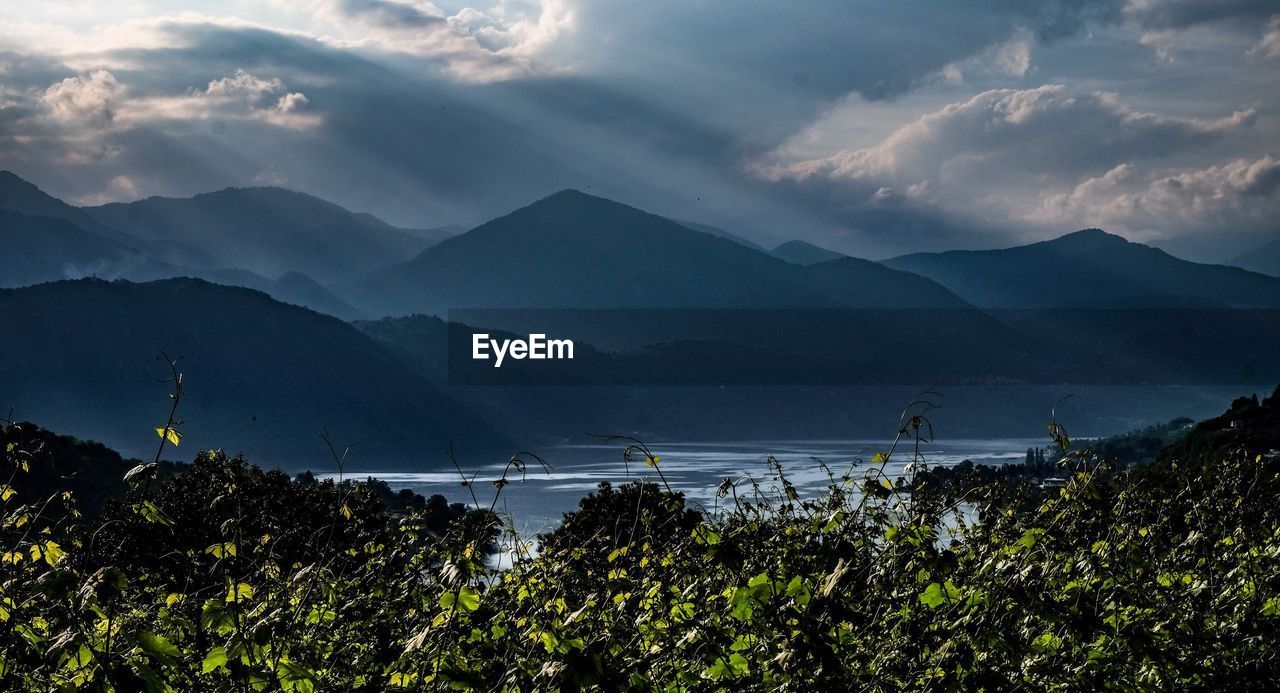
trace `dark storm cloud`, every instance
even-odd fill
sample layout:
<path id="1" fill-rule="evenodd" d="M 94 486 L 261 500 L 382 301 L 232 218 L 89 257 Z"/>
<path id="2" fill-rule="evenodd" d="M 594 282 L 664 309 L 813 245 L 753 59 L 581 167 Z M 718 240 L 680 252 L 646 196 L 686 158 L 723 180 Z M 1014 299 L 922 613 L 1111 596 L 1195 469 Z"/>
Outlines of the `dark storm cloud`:
<path id="1" fill-rule="evenodd" d="M 764 1 L 721 3 L 692 3 L 675 1 L 622 4 L 589 3 L 581 11 L 585 37 L 580 43 L 590 53 L 604 53 L 611 67 L 624 71 L 628 67 L 685 69 L 691 79 L 705 74 L 711 90 L 726 76 L 743 75 L 784 93 L 829 100 L 854 92 L 869 98 L 888 98 L 899 95 L 948 64 L 976 54 L 994 44 L 1010 39 L 1018 30 L 1029 30 L 1047 39 L 1075 35 L 1090 23 L 1119 21 L 1123 4 L 1117 0 L 1081 0 L 1038 2 L 1015 0 L 983 0 L 959 3 L 942 0 L 902 3 L 830 1 L 795 4 Z M 720 86 L 732 88 L 738 85 L 730 79 Z M 607 41 L 608 52 L 597 49 Z"/>
<path id="2" fill-rule="evenodd" d="M 1145 29 L 1180 29 L 1202 24 L 1232 21 L 1264 21 L 1273 15 L 1280 13 L 1280 5 L 1273 0 L 1131 0 L 1128 10 L 1130 15 L 1137 19 Z"/>

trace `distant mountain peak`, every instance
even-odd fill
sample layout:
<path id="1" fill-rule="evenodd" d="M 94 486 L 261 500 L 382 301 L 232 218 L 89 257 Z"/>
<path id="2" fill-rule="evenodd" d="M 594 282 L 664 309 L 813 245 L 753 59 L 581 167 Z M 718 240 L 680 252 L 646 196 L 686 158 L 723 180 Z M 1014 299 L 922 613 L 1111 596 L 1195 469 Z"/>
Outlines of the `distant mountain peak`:
<path id="1" fill-rule="evenodd" d="M 1232 267 L 1200 264 L 1175 258 L 1159 249 L 1093 227 L 1050 240 L 1005 249 L 914 254 L 886 260 L 884 264 L 931 278 L 972 304 L 984 308 L 1138 308 L 1204 306 L 1267 308 L 1280 307 L 1280 280 Z"/>
<path id="2" fill-rule="evenodd" d="M 532 208 L 573 206 L 575 207 L 591 205 L 618 208 L 630 208 L 626 205 L 619 202 L 571 188 L 565 188 L 529 204 L 525 209 Z"/>
<path id="3" fill-rule="evenodd" d="M 543 199 L 571 199 L 575 198 L 584 199 L 606 199 L 593 195 L 589 194 L 574 188 L 564 188 L 548 196 Z"/>
<path id="4" fill-rule="evenodd" d="M 0 183 L 7 184 L 12 184 L 17 183 L 32 187 L 37 187 L 31 183 L 12 171 L 5 169 L 0 169 Z"/>
<path id="5" fill-rule="evenodd" d="M 56 200 L 42 191 L 38 186 L 9 170 L 0 170 L 0 206 L 4 206 L 6 202 L 3 197 L 11 194 L 18 193 L 24 196 L 44 198 Z"/>
<path id="6" fill-rule="evenodd" d="M 799 239 L 780 244 L 769 252 L 774 256 L 793 264 L 804 265 L 812 265 L 845 257 L 845 255 Z"/>
<path id="7" fill-rule="evenodd" d="M 557 232 L 573 229 L 579 232 L 593 234 L 605 227 L 616 227 L 620 224 L 642 224 L 648 227 L 654 223 L 688 232 L 688 228 L 679 223 L 620 202 L 572 189 L 564 189 L 535 201 L 504 216 L 477 228 L 485 228 L 500 220 L 517 220 L 521 223 L 537 223 Z"/>
<path id="8" fill-rule="evenodd" d="M 1107 232 L 1099 228 L 1088 228 L 1069 233 L 1047 242 L 1052 244 L 1095 245 L 1106 244 L 1117 246 L 1132 244 L 1127 239 L 1119 235 Z"/>

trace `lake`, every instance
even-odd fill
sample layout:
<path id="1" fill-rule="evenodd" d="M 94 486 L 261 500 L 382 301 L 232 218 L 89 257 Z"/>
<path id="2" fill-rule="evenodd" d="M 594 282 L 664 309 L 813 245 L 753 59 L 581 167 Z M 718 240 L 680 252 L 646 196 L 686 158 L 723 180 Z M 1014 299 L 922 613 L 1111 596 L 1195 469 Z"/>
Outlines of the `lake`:
<path id="1" fill-rule="evenodd" d="M 660 458 L 660 468 L 673 489 L 684 492 L 690 504 L 712 510 L 717 506 L 716 490 L 724 478 L 742 479 L 739 492 L 751 485 L 748 477 L 756 479 L 764 490 L 777 486 L 765 460 L 771 453 L 782 465 L 785 473 L 803 497 L 825 490 L 828 476 L 813 459 L 821 459 L 839 479 L 856 459 L 862 459 L 864 469 L 876 453 L 888 450 L 890 440 L 855 440 L 749 441 L 652 444 L 651 451 Z M 629 464 L 622 459 L 627 443 L 600 441 L 550 447 L 536 452 L 553 468 L 547 474 L 532 463 L 523 479 L 514 473 L 495 506 L 526 538 L 555 527 L 565 513 L 576 509 L 579 500 L 605 481 L 618 485 L 636 479 L 658 480 L 657 474 L 643 463 L 643 455 L 636 453 Z M 941 440 L 921 445 L 920 453 L 929 466 L 950 466 L 970 459 L 976 464 L 999 465 L 1023 462 L 1028 447 L 1048 447 L 1047 438 Z M 395 489 L 408 488 L 425 496 L 441 494 L 451 502 L 471 502 L 471 497 L 454 469 L 425 472 L 362 472 L 350 474 L 348 478 L 378 477 Z M 502 462 L 466 471 L 477 472 L 473 489 L 484 508 L 493 500 L 495 489 L 490 482 L 502 475 Z M 903 442 L 884 469 L 890 477 L 902 476 L 913 455 L 912 444 Z"/>

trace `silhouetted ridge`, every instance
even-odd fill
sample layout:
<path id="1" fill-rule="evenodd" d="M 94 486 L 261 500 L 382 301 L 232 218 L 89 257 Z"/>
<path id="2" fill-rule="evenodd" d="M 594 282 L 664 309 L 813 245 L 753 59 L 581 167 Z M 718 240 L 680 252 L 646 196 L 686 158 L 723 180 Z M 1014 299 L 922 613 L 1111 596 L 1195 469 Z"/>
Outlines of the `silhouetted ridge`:
<path id="1" fill-rule="evenodd" d="M 454 439 L 481 446 L 499 437 L 447 395 L 417 375 L 387 349 L 342 320 L 276 301 L 258 290 L 223 286 L 188 277 L 145 283 L 84 279 L 0 291 L 0 354 L 0 402 L 48 425 L 99 439 L 130 454 L 145 454 L 156 439 L 147 437 L 166 401 L 166 386 L 157 383 L 169 370 L 157 353 L 180 357 L 187 397 L 183 403 L 184 445 L 197 450 L 226 445 L 258 453 L 267 464 L 290 466 L 312 463 L 325 453 L 316 435 L 326 427 L 360 448 L 359 464 L 402 463 L 406 445 L 425 451 L 444 451 Z"/>
<path id="2" fill-rule="evenodd" d="M 376 306 L 394 314 L 424 313 L 442 315 L 450 308 L 902 308 L 964 308 L 965 303 L 931 281 L 862 260 L 818 274 L 737 242 L 693 229 L 665 217 L 576 190 L 563 190 L 433 246 L 414 258 L 353 287 L 350 294 L 371 314 Z"/>
<path id="3" fill-rule="evenodd" d="M 7 170 L 2 170 L 0 174 L 0 209 L 19 212 L 27 215 L 60 219 L 74 224 L 83 230 L 126 246 L 137 247 L 136 240 L 119 230 L 99 222 L 84 211 L 48 194 L 36 185 Z"/>
<path id="4" fill-rule="evenodd" d="M 325 284 L 350 281 L 372 270 L 403 262 L 430 245 L 432 241 L 410 234 L 367 214 L 358 214 L 309 194 L 278 188 L 227 188 L 186 198 L 153 197 L 131 203 L 115 203 L 85 210 L 101 222 L 122 230 L 149 243 L 177 243 L 213 257 L 222 268 L 244 269 L 270 278 L 291 271 L 301 272 Z"/>
<path id="5" fill-rule="evenodd" d="M 771 254 L 792 264 L 805 265 L 812 265 L 841 258 L 843 254 L 800 240 L 793 240 L 779 245 L 772 250 Z"/>
<path id="6" fill-rule="evenodd" d="M 974 305 L 985 308 L 1123 308 L 1161 306 L 1192 306 L 1230 308 L 1280 308 L 1280 280 L 1234 267 L 1201 264 L 1178 259 L 1161 250 L 1097 229 L 1085 229 L 1051 240 L 1006 249 L 909 254 L 884 261 L 885 265 L 931 278 Z"/>

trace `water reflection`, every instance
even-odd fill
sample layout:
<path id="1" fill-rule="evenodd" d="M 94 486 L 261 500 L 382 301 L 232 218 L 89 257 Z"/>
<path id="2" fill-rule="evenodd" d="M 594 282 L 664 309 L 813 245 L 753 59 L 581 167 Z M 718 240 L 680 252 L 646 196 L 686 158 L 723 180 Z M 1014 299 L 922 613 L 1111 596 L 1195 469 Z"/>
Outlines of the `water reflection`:
<path id="1" fill-rule="evenodd" d="M 856 459 L 868 463 L 876 453 L 889 450 L 887 440 L 808 440 L 804 441 L 746 441 L 654 444 L 650 449 L 661 458 L 662 472 L 674 490 L 684 492 L 689 503 L 711 510 L 717 507 L 716 491 L 724 477 L 742 480 L 739 489 L 748 489 L 753 479 L 767 492 L 776 488 L 776 482 L 765 461 L 772 454 L 803 498 L 824 491 L 828 483 L 827 474 L 816 460 L 821 460 L 838 479 Z M 531 466 L 523 482 L 517 476 L 503 491 L 496 507 L 525 538 L 552 529 L 566 512 L 576 509 L 579 499 L 605 481 L 618 485 L 636 479 L 658 480 L 653 470 L 637 459 L 627 464 L 623 458 L 624 443 L 585 442 L 536 451 L 553 467 L 547 474 Z M 951 466 L 970 459 L 976 464 L 1000 465 L 1023 462 L 1027 448 L 1047 444 L 1043 439 L 962 439 L 921 443 L 920 454 L 929 466 Z M 425 496 L 441 494 L 452 502 L 471 503 L 471 496 L 453 469 L 424 472 L 362 472 L 355 477 L 374 476 L 385 481 L 394 489 L 408 488 Z M 478 472 L 473 490 L 486 508 L 496 490 L 488 482 L 501 476 L 505 459 L 467 471 Z M 889 476 L 901 476 L 912 459 L 915 444 L 901 444 L 884 469 Z"/>

